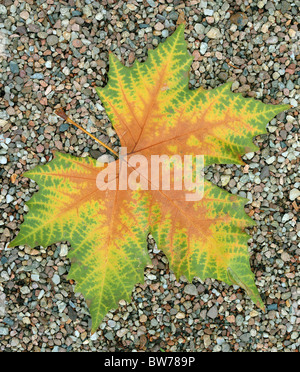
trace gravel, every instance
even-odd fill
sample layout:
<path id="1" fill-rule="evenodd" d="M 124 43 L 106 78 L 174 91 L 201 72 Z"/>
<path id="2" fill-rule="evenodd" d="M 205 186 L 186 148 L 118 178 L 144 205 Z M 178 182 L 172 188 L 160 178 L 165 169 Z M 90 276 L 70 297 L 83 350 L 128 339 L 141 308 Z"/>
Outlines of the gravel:
<path id="1" fill-rule="evenodd" d="M 105 1 L 78 0 L 60 1 L 2 0 L 0 7 L 0 210 L 0 351 L 198 351 L 299 351 L 300 298 L 299 283 L 300 223 L 299 123 L 300 69 L 299 0 L 279 1 L 232 0 L 228 1 L 168 0 Z M 148 245 L 153 265 L 145 269 L 145 283 L 135 286 L 130 304 L 120 300 L 119 308 L 109 311 L 95 335 L 90 334 L 91 319 L 83 295 L 74 292 L 74 282 L 66 280 L 71 264 L 66 256 L 70 247 L 66 242 L 35 248 L 24 246 L 8 250 L 7 245 L 16 235 L 28 209 L 24 204 L 38 189 L 35 183 L 20 177 L 24 172 L 52 159 L 52 151 L 56 150 L 83 157 L 104 155 L 106 151 L 83 133 L 60 120 L 53 112 L 62 105 L 71 117 L 107 144 L 117 150 L 119 141 L 95 93 L 94 86 L 105 86 L 109 67 L 108 52 L 113 51 L 128 67 L 136 60 L 145 61 L 148 49 L 154 48 L 174 31 L 177 21 L 186 16 L 186 40 L 194 60 L 190 75 L 190 87 L 211 89 L 228 80 L 234 81 L 233 90 L 272 104 L 290 104 L 292 109 L 277 116 L 268 126 L 268 134 L 254 138 L 259 151 L 244 156 L 245 165 L 210 166 L 206 172 L 207 179 L 233 193 L 249 199 L 245 210 L 258 224 L 247 230 L 250 234 L 249 249 L 252 269 L 267 309 L 266 313 L 260 312 L 240 288 L 208 279 L 204 283 L 196 278 L 189 284 L 183 276 L 177 283 L 164 255 L 149 236 Z"/>

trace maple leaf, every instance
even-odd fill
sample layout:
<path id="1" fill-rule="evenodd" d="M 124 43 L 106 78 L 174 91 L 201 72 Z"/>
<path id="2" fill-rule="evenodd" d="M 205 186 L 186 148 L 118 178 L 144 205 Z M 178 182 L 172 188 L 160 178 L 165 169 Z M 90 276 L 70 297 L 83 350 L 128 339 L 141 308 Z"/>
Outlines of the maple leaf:
<path id="1" fill-rule="evenodd" d="M 72 264 L 68 278 L 76 280 L 76 291 L 83 293 L 90 310 L 93 322 L 92 331 L 96 330 L 106 313 L 117 306 L 120 299 L 130 302 L 133 286 L 144 281 L 144 267 L 151 263 L 146 247 L 147 234 L 151 233 L 160 249 L 164 251 L 177 278 L 184 274 L 190 282 L 194 277 L 218 279 L 230 285 L 237 284 L 245 290 L 258 307 L 264 308 L 250 268 L 247 242 L 249 238 L 244 229 L 255 224 L 243 209 L 247 200 L 227 192 L 205 180 L 204 198 L 187 202 L 180 190 L 159 190 L 160 177 L 154 180 L 135 170 L 149 190 L 100 189 L 99 185 L 99 169 L 95 160 L 88 158 L 78 158 L 56 152 L 54 160 L 24 174 L 38 183 L 40 190 L 27 204 L 30 210 L 18 236 L 10 245 L 48 246 L 53 243 L 68 240 L 72 247 L 68 255 Z M 189 72 L 192 61 L 184 37 L 184 26 L 179 26 L 175 33 L 154 51 L 150 51 L 146 63 L 135 62 L 131 68 L 125 67 L 114 55 L 110 54 L 109 82 L 105 88 L 96 89 L 122 144 L 128 151 L 127 168 L 134 169 L 131 162 L 134 155 L 143 155 L 147 160 L 153 155 L 182 156 L 190 154 L 203 154 L 205 164 L 243 164 L 242 157 L 245 153 L 258 150 L 253 143 L 253 137 L 266 131 L 266 124 L 279 113 L 291 107 L 287 105 L 267 105 L 256 100 L 232 93 L 230 82 L 212 90 L 189 90 Z M 120 159 L 115 161 L 117 172 L 113 182 L 119 178 Z"/>

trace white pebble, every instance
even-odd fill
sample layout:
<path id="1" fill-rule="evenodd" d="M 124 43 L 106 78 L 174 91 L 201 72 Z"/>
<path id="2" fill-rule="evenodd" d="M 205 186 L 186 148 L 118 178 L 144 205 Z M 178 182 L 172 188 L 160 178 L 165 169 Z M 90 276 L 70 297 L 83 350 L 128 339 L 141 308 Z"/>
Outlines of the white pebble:
<path id="1" fill-rule="evenodd" d="M 7 164 L 7 158 L 4 156 L 0 156 L 0 164 L 4 165 Z"/>
<path id="2" fill-rule="evenodd" d="M 8 204 L 12 202 L 14 200 L 14 196 L 13 198 L 12 196 L 8 194 L 6 197 L 6 201 Z"/>
<path id="3" fill-rule="evenodd" d="M 300 190 L 295 188 L 291 190 L 289 196 L 290 200 L 293 201 L 297 199 L 299 196 L 300 198 Z"/>

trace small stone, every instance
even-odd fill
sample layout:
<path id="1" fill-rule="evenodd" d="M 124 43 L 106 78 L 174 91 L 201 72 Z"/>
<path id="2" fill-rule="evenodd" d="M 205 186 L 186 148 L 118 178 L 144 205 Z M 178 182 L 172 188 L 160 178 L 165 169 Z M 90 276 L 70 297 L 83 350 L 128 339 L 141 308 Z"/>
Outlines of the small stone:
<path id="1" fill-rule="evenodd" d="M 250 317 L 255 317 L 259 315 L 259 314 L 256 310 L 252 310 L 250 313 Z"/>
<path id="2" fill-rule="evenodd" d="M 276 36 L 272 36 L 266 40 L 266 44 L 277 44 L 278 42 L 278 37 Z"/>
<path id="3" fill-rule="evenodd" d="M 210 9 L 204 9 L 204 15 L 207 16 L 213 16 L 214 12 L 214 10 Z"/>
<path id="4" fill-rule="evenodd" d="M 270 165 L 271 164 L 276 160 L 276 157 L 274 156 L 271 157 L 266 160 L 266 163 Z"/>
<path id="5" fill-rule="evenodd" d="M 114 340 L 114 336 L 112 332 L 106 332 L 108 333 L 104 333 L 106 334 L 104 335 L 106 339 L 110 340 L 110 341 Z"/>
<path id="6" fill-rule="evenodd" d="M 103 13 L 100 12 L 96 14 L 95 19 L 99 21 L 101 21 L 104 17 Z"/>
<path id="7" fill-rule="evenodd" d="M 289 262 L 290 260 L 290 256 L 287 252 L 283 252 L 281 255 L 281 259 L 285 262 Z"/>
<path id="8" fill-rule="evenodd" d="M 0 327 L 0 336 L 6 336 L 10 333 L 9 332 L 8 328 L 2 327 Z M 1 7 L 0 9 L 1 11 Z"/>
<path id="9" fill-rule="evenodd" d="M 108 319 L 108 326 L 112 328 L 114 328 L 116 326 L 116 322 L 115 321 L 110 319 L 109 321 Z"/>
<path id="10" fill-rule="evenodd" d="M 29 18 L 29 14 L 28 11 L 25 10 L 20 13 L 20 17 L 25 20 L 27 20 Z"/>
<path id="11" fill-rule="evenodd" d="M 248 160 L 250 160 L 254 157 L 255 153 L 254 152 L 250 152 L 245 155 L 246 156 Z"/>
<path id="12" fill-rule="evenodd" d="M 295 188 L 294 188 L 290 191 L 289 195 L 289 199 L 292 201 L 296 200 L 299 196 L 300 198 L 300 190 Z"/>
<path id="13" fill-rule="evenodd" d="M 55 274 L 54 275 L 52 279 L 52 282 L 56 285 L 58 285 L 60 283 L 60 279 L 59 275 Z"/>
<path id="14" fill-rule="evenodd" d="M 162 37 L 167 38 L 169 35 L 169 31 L 165 29 L 163 30 L 162 31 Z"/>
<path id="15" fill-rule="evenodd" d="M 221 34 L 220 30 L 214 27 L 210 29 L 206 36 L 211 39 L 217 39 L 222 38 L 222 34 Z"/>
<path id="16" fill-rule="evenodd" d="M 128 5 L 127 3 L 127 8 L 132 11 L 134 11 L 138 8 L 133 4 L 129 3 Z"/>
<path id="17" fill-rule="evenodd" d="M 44 150 L 44 146 L 41 144 L 39 144 L 36 148 L 36 149 L 38 153 L 42 153 Z"/>
<path id="18" fill-rule="evenodd" d="M 268 311 L 277 311 L 278 309 L 278 305 L 276 304 L 270 304 L 272 305 L 268 305 L 267 308 Z"/>
<path id="19" fill-rule="evenodd" d="M 285 213 L 282 218 L 282 223 L 285 223 L 292 219 L 292 216 L 294 216 L 289 213 Z"/>
<path id="20" fill-rule="evenodd" d="M 228 353 L 231 349 L 230 350 L 230 345 L 228 343 L 224 343 L 223 345 L 222 343 L 222 352 L 224 352 Z"/>
<path id="21" fill-rule="evenodd" d="M 239 325 L 239 327 L 243 324 L 244 320 L 244 317 L 241 315 L 237 315 L 236 318 L 236 323 L 238 327 Z"/>
<path id="22" fill-rule="evenodd" d="M 20 71 L 17 63 L 13 61 L 11 61 L 9 65 L 10 67 L 11 72 L 14 74 L 18 74 L 19 72 Z"/>
<path id="23" fill-rule="evenodd" d="M 231 315 L 227 317 L 226 320 L 230 323 L 235 323 L 235 316 L 233 315 Z"/>
<path id="24" fill-rule="evenodd" d="M 234 56 L 232 60 L 234 64 L 234 65 L 241 66 L 245 63 L 245 60 L 237 56 Z"/>
<path id="25" fill-rule="evenodd" d="M 160 31 L 164 29 L 164 25 L 160 22 L 159 22 L 154 26 L 155 30 Z"/>
<path id="26" fill-rule="evenodd" d="M 156 328 L 158 324 L 158 321 L 154 318 L 152 319 L 151 320 L 150 324 L 152 328 Z"/>
<path id="27" fill-rule="evenodd" d="M 203 339 L 204 341 L 204 347 L 207 349 L 211 344 L 211 340 L 209 335 L 204 335 Z"/>
<path id="28" fill-rule="evenodd" d="M 152 274 L 148 274 L 147 277 L 148 279 L 153 281 L 156 280 L 156 276 Z"/>
<path id="29" fill-rule="evenodd" d="M 117 336 L 121 338 L 122 337 L 126 334 L 128 330 L 125 328 L 123 328 L 117 331 Z"/>
<path id="30" fill-rule="evenodd" d="M 59 40 L 59 38 L 55 35 L 49 35 L 47 38 L 47 42 L 49 46 L 53 46 L 57 44 Z"/>
<path id="31" fill-rule="evenodd" d="M 82 11 L 84 15 L 88 18 L 92 16 L 92 12 L 91 7 L 90 5 L 87 5 L 83 7 Z"/>
<path id="32" fill-rule="evenodd" d="M 270 174 L 269 168 L 270 167 L 266 166 L 262 169 L 260 176 L 260 179 L 263 180 L 271 175 Z"/>
<path id="33" fill-rule="evenodd" d="M 247 24 L 248 22 L 248 18 L 245 13 L 239 12 L 233 15 L 232 15 L 230 19 L 232 23 L 238 26 L 239 30 L 243 29 Z"/>
<path id="34" fill-rule="evenodd" d="M 7 204 L 11 203 L 14 199 L 14 197 L 8 194 L 6 197 L 6 202 Z"/>
<path id="35" fill-rule="evenodd" d="M 68 131 L 69 127 L 69 124 L 65 123 L 64 123 L 62 124 L 61 125 L 59 129 L 61 133 L 62 132 Z"/>
<path id="36" fill-rule="evenodd" d="M 221 178 L 221 182 L 222 186 L 226 186 L 229 182 L 231 178 L 231 176 L 229 175 L 222 175 Z"/>
<path id="37" fill-rule="evenodd" d="M 62 69 L 63 74 L 67 76 L 70 75 L 70 70 L 67 66 L 65 67 L 64 67 L 63 71 Z"/>
<path id="38" fill-rule="evenodd" d="M 39 282 L 40 279 L 39 274 L 31 274 L 31 278 L 33 282 L 34 281 Z"/>
<path id="39" fill-rule="evenodd" d="M 178 312 L 175 317 L 178 319 L 184 319 L 185 318 L 185 314 L 181 312 Z"/>
<path id="40" fill-rule="evenodd" d="M 296 107 L 298 106 L 298 103 L 293 97 L 290 101 L 291 106 Z"/>
<path id="41" fill-rule="evenodd" d="M 35 73 L 37 74 L 33 74 L 31 77 L 31 79 L 43 80 L 44 79 L 44 75 L 41 73 Z"/>
<path id="42" fill-rule="evenodd" d="M 197 296 L 198 294 L 198 292 L 196 286 L 192 284 L 189 284 L 185 286 L 184 291 L 187 294 L 193 296 Z"/>
<path id="43" fill-rule="evenodd" d="M 30 289 L 26 286 L 25 286 L 21 288 L 20 291 L 23 295 L 29 294 L 30 293 Z"/>
<path id="44" fill-rule="evenodd" d="M 207 53 L 208 48 L 208 44 L 204 42 L 202 42 L 200 48 L 200 53 L 203 55 L 205 55 L 206 51 Z"/>
<path id="45" fill-rule="evenodd" d="M 7 120 L 0 119 L 0 128 L 2 128 L 9 122 Z"/>
<path id="46" fill-rule="evenodd" d="M 15 338 L 12 338 L 10 343 L 12 347 L 14 347 L 18 346 L 20 342 L 18 338 L 17 337 L 13 337 Z"/>
<path id="47" fill-rule="evenodd" d="M 288 33 L 290 34 L 288 35 L 292 38 L 295 38 L 297 34 L 297 32 L 293 29 L 291 28 Z"/>
<path id="48" fill-rule="evenodd" d="M 200 35 L 204 34 L 205 30 L 205 26 L 201 24 L 197 23 L 194 28 L 198 35 Z"/>
<path id="49" fill-rule="evenodd" d="M 60 253 L 59 252 L 60 257 L 64 257 L 67 256 L 68 252 L 68 246 L 66 244 L 62 244 L 61 246 Z"/>
<path id="50" fill-rule="evenodd" d="M 1 4 L 0 5 L 0 14 L 2 15 L 6 15 L 7 14 L 7 10 L 5 6 Z"/>
<path id="51" fill-rule="evenodd" d="M 250 341 L 251 335 L 250 333 L 246 333 L 242 335 L 241 334 L 240 340 L 241 338 L 241 341 L 248 343 Z"/>
<path id="52" fill-rule="evenodd" d="M 207 316 L 212 319 L 213 319 L 217 318 L 218 314 L 218 310 L 216 306 L 214 306 L 208 311 Z"/>
<path id="53" fill-rule="evenodd" d="M 29 317 L 24 317 L 22 320 L 24 324 L 25 324 L 29 325 L 31 322 Z"/>
<path id="54" fill-rule="evenodd" d="M 258 1 L 257 5 L 259 9 L 260 7 L 260 9 L 265 8 L 263 7 L 267 4 L 266 3 L 265 1 Z"/>
<path id="55" fill-rule="evenodd" d="M 152 0 L 146 0 L 149 5 L 153 8 L 155 8 L 157 5 L 157 3 Z"/>
<path id="56" fill-rule="evenodd" d="M 81 48 L 82 46 L 82 41 L 80 39 L 77 39 L 73 40 L 73 46 L 76 48 Z"/>
<path id="57" fill-rule="evenodd" d="M 287 1 L 282 1 L 281 4 L 281 10 L 282 14 L 283 14 L 290 10 L 291 8 L 291 4 Z"/>
<path id="58" fill-rule="evenodd" d="M 45 66 L 46 68 L 51 69 L 52 67 L 52 62 L 50 61 L 46 61 Z"/>
<path id="59" fill-rule="evenodd" d="M 142 314 L 139 319 L 141 323 L 145 323 L 147 320 L 147 316 L 144 314 Z"/>

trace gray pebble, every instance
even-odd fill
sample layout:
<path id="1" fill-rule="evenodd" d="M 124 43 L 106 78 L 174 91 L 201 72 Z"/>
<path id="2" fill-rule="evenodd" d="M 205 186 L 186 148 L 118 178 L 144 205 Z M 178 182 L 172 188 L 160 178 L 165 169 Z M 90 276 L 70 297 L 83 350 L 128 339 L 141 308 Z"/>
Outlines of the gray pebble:
<path id="1" fill-rule="evenodd" d="M 57 44 L 59 40 L 59 38 L 55 35 L 49 35 L 47 38 L 47 43 L 49 46 L 53 46 Z"/>

